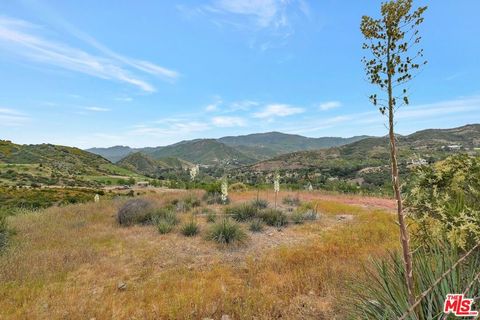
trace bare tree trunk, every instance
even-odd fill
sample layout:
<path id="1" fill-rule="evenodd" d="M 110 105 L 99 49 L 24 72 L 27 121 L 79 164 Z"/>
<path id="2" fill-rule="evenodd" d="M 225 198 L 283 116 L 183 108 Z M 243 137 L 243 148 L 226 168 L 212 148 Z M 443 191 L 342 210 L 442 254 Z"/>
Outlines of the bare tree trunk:
<path id="1" fill-rule="evenodd" d="M 397 213 L 400 231 L 400 237 L 403 253 L 406 274 L 405 274 L 408 293 L 408 300 L 410 305 L 413 305 L 415 301 L 414 289 L 413 272 L 412 257 L 410 249 L 409 236 L 405 220 L 405 216 L 403 210 L 399 176 L 397 158 L 397 150 L 394 129 L 394 108 L 392 88 L 392 77 L 390 72 L 388 69 L 390 66 L 390 50 L 387 48 L 387 62 L 388 84 L 389 131 L 390 149 L 391 166 L 392 182 L 396 200 L 397 200 Z M 388 40 L 388 47 L 390 47 L 390 43 Z"/>

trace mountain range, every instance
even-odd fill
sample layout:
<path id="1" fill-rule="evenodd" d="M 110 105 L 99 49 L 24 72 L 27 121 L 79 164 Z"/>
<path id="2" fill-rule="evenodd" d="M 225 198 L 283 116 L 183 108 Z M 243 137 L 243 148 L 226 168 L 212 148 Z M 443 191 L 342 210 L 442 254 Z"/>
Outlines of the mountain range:
<path id="1" fill-rule="evenodd" d="M 224 165 L 231 166 L 254 163 L 261 160 L 265 160 L 279 155 L 297 151 L 308 150 L 315 150 L 344 145 L 350 143 L 366 138 L 368 136 L 357 136 L 349 138 L 333 137 L 310 138 L 298 135 L 288 134 L 277 132 L 270 132 L 236 136 L 229 136 L 216 139 L 200 139 L 185 141 L 162 147 L 132 148 L 125 146 L 116 146 L 108 148 L 95 148 L 87 149 L 86 151 L 99 155 L 113 162 L 117 162 L 128 155 L 133 153 L 138 152 L 148 155 L 154 159 L 158 159 L 166 157 L 175 157 L 198 164 L 209 165 Z"/>

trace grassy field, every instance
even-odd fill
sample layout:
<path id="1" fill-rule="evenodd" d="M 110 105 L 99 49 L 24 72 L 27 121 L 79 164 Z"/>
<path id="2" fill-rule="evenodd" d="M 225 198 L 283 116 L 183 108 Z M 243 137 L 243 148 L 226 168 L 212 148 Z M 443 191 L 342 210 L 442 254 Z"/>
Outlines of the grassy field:
<path id="1" fill-rule="evenodd" d="M 223 314 L 235 319 L 345 319 L 349 307 L 344 303 L 352 294 L 351 284 L 366 280 L 363 272 L 364 264 L 371 256 L 382 255 L 389 249 L 397 248 L 398 236 L 391 209 L 392 203 L 389 199 L 347 197 L 308 192 L 290 194 L 312 203 L 320 214 L 320 219 L 280 229 L 267 226 L 261 234 L 247 231 L 249 239 L 245 244 L 232 247 L 220 246 L 205 239 L 204 235 L 208 227 L 205 216 L 199 214 L 196 218 L 200 226 L 200 235 L 186 238 L 179 231 L 179 227 L 170 234 L 160 235 L 153 226 L 120 227 L 116 221 L 116 212 L 126 199 L 113 200 L 51 208 L 42 211 L 9 217 L 8 222 L 15 232 L 7 249 L 0 257 L 0 319 L 220 319 Z M 159 204 L 187 195 L 187 191 L 170 191 L 142 196 Z M 257 192 L 231 193 L 232 203 L 254 199 Z M 181 221 L 191 220 L 191 212 L 180 214 Z M 208 206 L 220 214 L 224 209 L 218 205 Z M 280 192 L 279 203 L 288 193 Z M 268 194 L 260 194 L 260 198 L 267 198 Z M 273 198 L 271 193 L 269 200 L 272 206 Z"/>

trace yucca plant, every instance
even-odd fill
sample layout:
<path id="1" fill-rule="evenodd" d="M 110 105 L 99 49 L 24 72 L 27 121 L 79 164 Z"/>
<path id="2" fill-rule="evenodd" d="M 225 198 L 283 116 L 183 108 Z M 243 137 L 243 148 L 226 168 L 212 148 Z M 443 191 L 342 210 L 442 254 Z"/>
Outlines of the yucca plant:
<path id="1" fill-rule="evenodd" d="M 288 218 L 285 213 L 279 210 L 273 209 L 267 209 L 262 211 L 259 215 L 260 217 L 267 225 L 277 227 L 279 228 L 288 224 Z"/>
<path id="2" fill-rule="evenodd" d="M 213 225 L 207 234 L 207 239 L 214 241 L 221 244 L 241 243 L 243 242 L 248 238 L 245 232 L 240 225 L 229 219 L 230 218 L 226 218 L 219 222 Z"/>
<path id="3" fill-rule="evenodd" d="M 256 217 L 258 213 L 258 211 L 257 207 L 247 203 L 246 203 L 226 208 L 225 212 L 227 215 L 231 215 L 233 219 L 234 219 L 241 222 L 250 220 Z"/>
<path id="4" fill-rule="evenodd" d="M 372 267 L 368 272 L 368 281 L 359 285 L 354 288 L 356 302 L 353 306 L 352 315 L 357 319 L 398 319 L 408 310 L 410 306 L 407 300 L 408 294 L 405 278 L 405 268 L 402 258 L 397 252 L 393 252 L 386 259 L 377 259 L 372 261 Z M 467 297 L 478 297 L 480 293 L 480 281 L 473 281 L 479 271 L 480 259 L 480 251 L 476 251 L 439 282 L 421 302 L 417 308 L 406 317 L 406 319 L 444 319 L 443 306 L 447 294 L 456 293 L 465 293 Z M 427 250 L 423 248 L 416 251 L 413 256 L 413 263 L 416 283 L 415 284 L 417 297 L 429 288 L 448 270 L 457 262 L 462 255 L 454 247 L 441 243 L 432 244 Z"/>
<path id="5" fill-rule="evenodd" d="M 191 220 L 184 224 L 181 229 L 181 233 L 185 236 L 190 237 L 197 235 L 199 232 L 199 226 L 197 222 L 193 219 L 191 219 Z"/>
<path id="6" fill-rule="evenodd" d="M 249 226 L 249 230 L 252 232 L 259 232 L 263 231 L 264 227 L 264 224 L 262 220 L 260 219 L 253 219 Z"/>

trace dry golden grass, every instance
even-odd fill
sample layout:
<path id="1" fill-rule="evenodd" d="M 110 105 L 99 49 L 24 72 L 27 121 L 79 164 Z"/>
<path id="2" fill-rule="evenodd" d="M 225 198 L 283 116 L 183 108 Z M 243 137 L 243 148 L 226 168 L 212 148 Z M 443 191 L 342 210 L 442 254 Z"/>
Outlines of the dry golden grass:
<path id="1" fill-rule="evenodd" d="M 7 252 L 0 257 L 0 319 L 186 319 L 219 318 L 226 313 L 234 319 L 269 319 L 281 317 L 285 319 L 344 319 L 345 309 L 335 301 L 349 293 L 348 283 L 362 278 L 362 264 L 372 255 L 379 255 L 397 246 L 398 237 L 393 215 L 383 210 L 343 204 L 338 195 L 336 200 L 317 200 L 316 204 L 323 217 L 319 220 L 289 227 L 280 232 L 273 228 L 268 228 L 261 234 L 249 234 L 251 240 L 243 247 L 221 248 L 201 237 L 207 227 L 204 217 L 198 217 L 202 234 L 195 237 L 185 237 L 177 231 L 166 235 L 159 235 L 152 226 L 118 227 L 114 217 L 122 201 L 109 201 L 49 209 L 41 212 L 12 217 L 8 221 L 17 232 Z M 155 201 L 161 203 L 179 194 L 170 192 L 145 196 Z M 234 201 L 242 201 L 256 197 L 255 193 L 232 194 Z M 338 220 L 338 215 L 351 215 L 353 219 Z M 118 290 L 119 281 L 128 285 L 125 290 Z M 186 221 L 190 216 L 182 213 L 182 220 Z"/>

